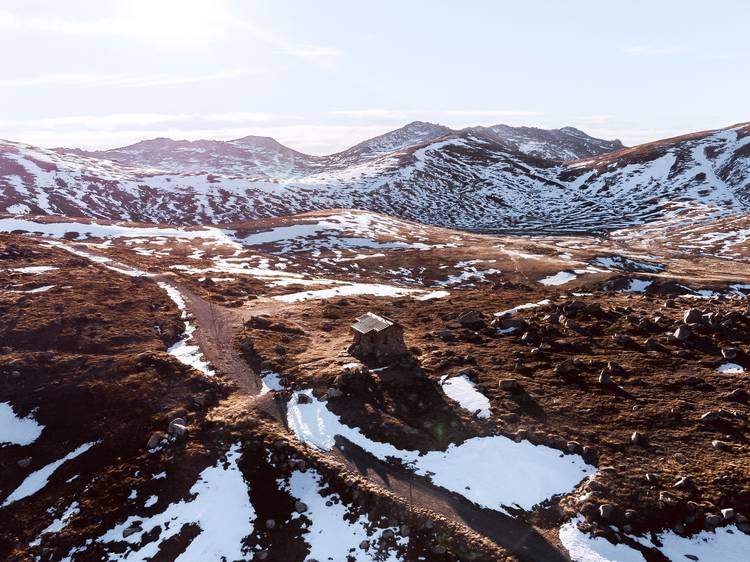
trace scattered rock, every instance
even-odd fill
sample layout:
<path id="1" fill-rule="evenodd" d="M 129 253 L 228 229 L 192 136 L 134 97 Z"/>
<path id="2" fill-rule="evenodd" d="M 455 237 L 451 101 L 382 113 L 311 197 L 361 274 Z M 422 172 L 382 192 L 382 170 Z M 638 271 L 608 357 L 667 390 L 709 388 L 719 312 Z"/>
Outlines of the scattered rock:
<path id="1" fill-rule="evenodd" d="M 690 308 L 684 313 L 683 318 L 683 322 L 687 324 L 696 324 L 701 322 L 703 317 L 703 312 L 699 309 L 694 308 Z"/>
<path id="2" fill-rule="evenodd" d="M 507 391 L 515 391 L 520 389 L 520 385 L 516 379 L 501 379 L 499 382 L 499 389 Z"/>
<path id="3" fill-rule="evenodd" d="M 731 520 L 735 517 L 736 513 L 734 509 L 732 508 L 726 508 L 721 510 L 721 512 L 723 519 L 727 521 Z"/>
<path id="4" fill-rule="evenodd" d="M 572 359 L 567 359 L 555 367 L 555 374 L 563 376 L 567 376 L 574 375 L 579 373 L 579 369 L 575 363 Z"/>
<path id="5" fill-rule="evenodd" d="M 677 340 L 681 341 L 685 341 L 690 338 L 691 334 L 691 330 L 689 329 L 687 325 L 680 325 L 675 331 L 673 335 Z"/>
<path id="6" fill-rule="evenodd" d="M 341 397 L 343 394 L 343 392 L 337 388 L 329 388 L 327 392 L 326 391 L 326 396 L 328 399 Z"/>
<path id="7" fill-rule="evenodd" d="M 147 442 L 146 449 L 154 449 L 164 440 L 166 436 L 163 432 L 159 431 L 154 431 L 150 436 Z"/>

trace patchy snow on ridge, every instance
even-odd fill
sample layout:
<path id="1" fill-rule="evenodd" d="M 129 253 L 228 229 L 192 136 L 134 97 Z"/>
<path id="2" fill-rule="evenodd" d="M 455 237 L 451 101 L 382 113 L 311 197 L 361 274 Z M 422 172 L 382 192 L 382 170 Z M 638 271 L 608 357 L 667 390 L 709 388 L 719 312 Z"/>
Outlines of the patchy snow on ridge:
<path id="1" fill-rule="evenodd" d="M 191 230 L 168 227 L 137 227 L 114 224 L 103 224 L 69 221 L 71 222 L 51 222 L 47 223 L 37 222 L 28 219 L 12 218 L 0 218 L 0 232 L 27 231 L 57 238 L 62 238 L 77 232 L 79 240 L 87 238 L 150 237 L 161 237 L 187 239 L 206 239 L 211 240 L 234 247 L 240 246 L 222 230 L 210 227 L 202 227 Z"/>
<path id="2" fill-rule="evenodd" d="M 367 295 L 371 295 L 379 297 L 399 297 L 415 295 L 418 298 L 427 296 L 433 294 L 427 291 L 406 288 L 382 284 L 360 283 L 343 283 L 332 288 L 307 291 L 275 296 L 271 298 L 278 301 L 290 303 L 314 299 L 325 299 L 342 296 Z M 444 292 L 439 292 L 441 296 L 445 296 Z"/>
<path id="3" fill-rule="evenodd" d="M 575 273 L 567 271 L 561 271 L 556 274 L 549 276 L 539 280 L 539 283 L 549 286 L 556 286 L 565 284 L 575 279 L 576 279 L 577 275 Z"/>
<path id="4" fill-rule="evenodd" d="M 233 444 L 228 451 L 225 461 L 219 460 L 215 465 L 205 469 L 190 489 L 188 498 L 169 505 L 163 511 L 152 516 L 143 517 L 132 515 L 96 540 L 100 543 L 126 543 L 127 548 L 123 553 L 111 552 L 109 560 L 138 561 L 153 559 L 164 542 L 180 533 L 184 525 L 198 525 L 201 531 L 176 558 L 176 562 L 199 562 L 211 560 L 235 560 L 248 558 L 242 543 L 244 538 L 252 533 L 256 513 L 250 501 L 248 486 L 238 466 L 241 455 L 239 444 Z M 124 538 L 123 532 L 137 522 L 141 523 L 136 532 Z M 158 529 L 160 533 L 152 533 Z"/>
<path id="5" fill-rule="evenodd" d="M 0 404 L 0 447 L 8 444 L 12 444 L 24 446 L 33 443 L 42 433 L 44 426 L 40 425 L 31 416 L 23 418 L 19 417 L 15 414 L 11 404 L 6 401 Z"/>
<path id="6" fill-rule="evenodd" d="M 683 537 L 670 530 L 656 535 L 656 541 L 634 536 L 628 537 L 644 546 L 660 553 L 672 562 L 682 562 L 686 560 L 697 560 L 701 562 L 725 562 L 746 560 L 750 547 L 750 537 L 734 527 L 721 527 L 713 531 L 703 531 L 691 537 Z M 568 549 L 572 562 L 645 562 L 644 556 L 638 551 L 622 543 L 614 545 L 605 538 L 592 536 L 579 530 L 576 524 L 583 520 L 581 516 L 561 526 L 559 533 L 561 543 Z"/>
<path id="7" fill-rule="evenodd" d="M 175 357 L 182 363 L 198 370 L 209 376 L 213 376 L 215 372 L 210 366 L 209 362 L 205 360 L 203 354 L 198 345 L 188 343 L 193 339 L 193 337 L 196 327 L 187 320 L 187 315 L 186 304 L 182 295 L 177 288 L 165 282 L 159 282 L 158 284 L 167 294 L 180 309 L 185 328 L 180 340 L 175 343 L 167 349 L 167 352 Z"/>
<path id="8" fill-rule="evenodd" d="M 383 553 L 376 540 L 382 535 L 382 529 L 372 528 L 366 515 L 361 515 L 351 522 L 347 520 L 348 510 L 336 492 L 325 496 L 322 491 L 324 485 L 321 475 L 309 468 L 306 472 L 293 471 L 288 483 L 279 482 L 288 492 L 306 505 L 308 510 L 301 514 L 294 514 L 294 518 L 305 517 L 311 522 L 304 530 L 304 538 L 309 546 L 309 552 L 305 560 L 326 560 L 343 561 L 352 555 L 359 561 L 397 562 L 399 559 L 395 553 Z M 367 540 L 371 541 L 368 550 L 360 549 L 360 544 Z M 395 535 L 398 536 L 398 528 L 391 528 Z M 400 542 L 408 542 L 408 539 L 400 538 Z"/>
<path id="9" fill-rule="evenodd" d="M 44 488 L 47 484 L 49 479 L 56 470 L 66 462 L 75 458 L 86 452 L 99 442 L 89 442 L 80 446 L 62 458 L 49 464 L 38 470 L 30 474 L 4 501 L 1 507 L 4 507 L 24 498 L 32 495 Z"/>
<path id="10" fill-rule="evenodd" d="M 725 363 L 721 365 L 715 370 L 722 373 L 737 374 L 744 372 L 744 368 L 740 365 L 733 363 Z"/>
<path id="11" fill-rule="evenodd" d="M 527 510 L 549 497 L 572 490 L 582 479 L 594 473 L 595 469 L 576 455 L 563 455 L 560 451 L 544 446 L 536 446 L 527 441 L 518 443 L 503 436 L 474 437 L 458 445 L 452 444 L 444 451 L 431 451 L 424 455 L 414 451 L 399 449 L 390 444 L 375 441 L 363 435 L 359 429 L 347 426 L 308 390 L 303 392 L 312 399 L 309 404 L 300 404 L 297 398 L 300 393 L 296 393 L 288 404 L 287 417 L 288 426 L 301 441 L 322 450 L 329 450 L 334 446 L 337 435 L 345 438 L 378 458 L 395 457 L 410 465 L 417 474 L 430 477 L 433 483 L 463 496 L 482 507 L 502 511 L 507 506 L 516 506 Z"/>
<path id="12" fill-rule="evenodd" d="M 477 417 L 482 418 L 487 418 L 491 415 L 490 406 L 490 402 L 488 398 L 477 390 L 473 381 L 468 376 L 464 375 L 449 377 L 446 375 L 440 378 L 441 387 L 446 395 L 457 403 L 464 409 L 473 413 L 477 412 Z"/>

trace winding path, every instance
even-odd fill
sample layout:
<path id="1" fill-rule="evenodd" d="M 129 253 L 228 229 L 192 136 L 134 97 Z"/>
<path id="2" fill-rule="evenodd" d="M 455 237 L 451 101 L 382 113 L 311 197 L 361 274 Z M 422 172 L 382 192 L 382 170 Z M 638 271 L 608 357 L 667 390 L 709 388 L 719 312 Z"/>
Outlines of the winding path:
<path id="1" fill-rule="evenodd" d="M 333 448 L 330 454 L 353 470 L 368 478 L 373 483 L 417 506 L 433 511 L 486 537 L 499 546 L 512 552 L 522 560 L 530 562 L 570 562 L 570 558 L 559 545 L 547 538 L 541 531 L 522 521 L 495 511 L 481 508 L 451 492 L 434 486 L 408 472 L 401 470 L 346 442 L 346 446 Z M 199 346 L 210 363 L 237 382 L 243 390 L 251 394 L 259 394 L 261 386 L 260 379 L 249 367 L 233 344 L 234 340 L 244 328 L 242 314 L 239 310 L 226 308 L 210 303 L 195 293 L 185 284 L 169 279 L 182 293 L 188 308 L 199 328 L 195 333 Z"/>

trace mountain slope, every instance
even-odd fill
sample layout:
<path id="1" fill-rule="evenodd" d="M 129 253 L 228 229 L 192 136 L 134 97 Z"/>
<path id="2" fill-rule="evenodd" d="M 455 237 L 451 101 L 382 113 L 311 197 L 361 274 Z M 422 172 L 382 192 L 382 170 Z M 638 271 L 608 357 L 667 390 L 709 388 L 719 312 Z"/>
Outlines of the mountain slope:
<path id="1" fill-rule="evenodd" d="M 567 161 L 600 155 L 624 148 L 619 140 L 608 141 L 592 137 L 573 127 L 566 127 L 559 129 L 546 130 L 530 127 L 513 127 L 501 124 L 489 127 L 476 127 L 471 130 L 484 135 L 509 148 L 540 159 Z"/>
<path id="2" fill-rule="evenodd" d="M 371 210 L 435 225 L 473 229 L 600 230 L 630 226 L 669 216 L 682 207 L 700 208 L 708 216 L 746 212 L 750 202 L 750 124 L 693 134 L 567 163 L 544 160 L 522 153 L 471 129 L 441 134 L 443 130 L 418 128 L 428 140 L 404 148 L 398 138 L 382 139 L 357 151 L 376 156 L 309 160 L 283 178 L 259 178 L 256 173 L 189 172 L 175 173 L 138 167 L 78 154 L 40 149 L 17 143 L 0 144 L 0 210 L 16 213 L 58 214 L 151 222 L 194 224 L 235 222 L 260 217 L 278 216 L 313 210 L 344 207 Z M 381 147 L 397 149 L 380 155 Z"/>

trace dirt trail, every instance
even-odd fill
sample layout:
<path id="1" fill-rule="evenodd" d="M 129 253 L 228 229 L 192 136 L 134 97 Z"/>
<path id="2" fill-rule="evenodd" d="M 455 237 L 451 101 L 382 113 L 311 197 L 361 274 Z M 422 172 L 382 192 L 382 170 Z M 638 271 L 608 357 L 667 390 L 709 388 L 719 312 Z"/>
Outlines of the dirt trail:
<path id="1" fill-rule="evenodd" d="M 249 366 L 235 347 L 234 340 L 243 330 L 243 318 L 240 310 L 227 308 L 211 303 L 194 292 L 189 285 L 173 278 L 165 277 L 160 279 L 173 285 L 179 290 L 185 300 L 188 311 L 193 315 L 195 323 L 198 328 L 194 334 L 201 351 L 212 366 L 235 381 L 243 391 L 249 394 L 256 395 L 260 393 L 262 386 L 260 378 Z"/>
<path id="2" fill-rule="evenodd" d="M 415 477 L 387 463 L 381 461 L 360 448 L 341 438 L 337 438 L 337 445 L 330 453 L 344 463 L 351 469 L 366 477 L 375 484 L 408 501 L 413 505 L 428 509 L 467 527 L 488 538 L 499 546 L 508 550 L 523 560 L 533 562 L 570 562 L 570 558 L 558 547 L 532 526 L 522 521 L 488 509 L 483 509 L 453 493 L 431 485 L 419 477 Z"/>
<path id="3" fill-rule="evenodd" d="M 483 509 L 443 489 L 437 488 L 409 473 L 387 464 L 352 445 L 331 450 L 331 455 L 379 486 L 421 507 L 442 515 L 485 536 L 500 546 L 514 553 L 522 560 L 533 562 L 570 562 L 570 558 L 556 545 L 549 541 L 532 526 L 494 511 Z M 157 275 L 149 278 L 156 282 L 163 281 L 176 287 L 181 293 L 197 327 L 194 336 L 203 354 L 213 367 L 236 381 L 242 391 L 255 397 L 261 392 L 262 384 L 258 374 L 253 371 L 235 347 L 234 340 L 243 330 L 243 316 L 252 313 L 272 313 L 279 308 L 274 301 L 267 298 L 246 310 L 232 309 L 213 304 L 195 293 L 189 285 L 169 275 Z"/>
<path id="4" fill-rule="evenodd" d="M 521 521 L 490 510 L 483 509 L 445 490 L 432 486 L 428 483 L 384 462 L 354 446 L 348 446 L 331 450 L 331 455 L 344 462 L 351 469 L 358 472 L 377 485 L 421 507 L 442 515 L 477 532 L 529 562 L 570 562 L 570 558 L 533 527 Z M 207 303 L 183 284 L 174 282 L 185 298 L 188 307 L 200 328 L 196 332 L 198 342 L 206 357 L 212 364 L 239 382 L 244 390 L 256 395 L 260 390 L 260 380 L 249 368 L 232 344 L 233 335 L 242 331 L 242 312 Z M 272 312 L 272 300 L 252 308 L 253 313 Z"/>

